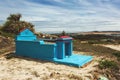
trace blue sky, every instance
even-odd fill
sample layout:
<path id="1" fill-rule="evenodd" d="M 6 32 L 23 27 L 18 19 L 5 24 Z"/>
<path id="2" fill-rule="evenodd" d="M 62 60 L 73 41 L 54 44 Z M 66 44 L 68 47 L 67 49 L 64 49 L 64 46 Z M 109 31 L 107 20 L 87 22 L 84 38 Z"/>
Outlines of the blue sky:
<path id="1" fill-rule="evenodd" d="M 0 20 L 6 20 L 6 18 L 10 15 L 8 14 L 17 13 L 21 13 L 22 15 L 22 20 L 25 20 L 33 23 L 35 26 L 36 31 L 47 32 L 57 32 L 65 30 L 65 31 L 70 32 L 89 31 L 96 31 L 94 30 L 101 31 L 111 30 L 110 31 L 116 30 L 120 30 L 120 0 L 0 0 Z"/>

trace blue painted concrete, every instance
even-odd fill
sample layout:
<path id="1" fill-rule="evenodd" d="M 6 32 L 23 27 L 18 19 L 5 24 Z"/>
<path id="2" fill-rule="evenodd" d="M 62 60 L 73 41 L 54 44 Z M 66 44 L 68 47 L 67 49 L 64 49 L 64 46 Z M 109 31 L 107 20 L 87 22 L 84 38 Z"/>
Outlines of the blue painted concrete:
<path id="1" fill-rule="evenodd" d="M 41 45 L 40 41 L 16 41 L 16 54 L 22 56 L 35 58 L 48 60 L 46 59 L 50 60 L 48 59 L 54 59 L 55 57 L 55 55 L 56 51 L 55 53 L 56 45 L 57 44 L 44 44 L 42 43 Z"/>
<path id="2" fill-rule="evenodd" d="M 72 38 L 70 37 L 65 37 L 59 38 L 55 41 L 57 42 L 53 44 L 45 44 L 43 40 L 38 40 L 36 36 L 37 35 L 32 34 L 34 33 L 32 32 L 28 29 L 26 29 L 20 33 L 16 38 L 16 55 L 23 56 L 27 57 L 34 58 L 38 59 L 51 61 L 64 64 L 68 65 L 77 66 L 75 67 L 80 67 L 89 62 L 93 59 L 92 56 L 78 55 L 72 53 L 73 49 Z"/>
<path id="3" fill-rule="evenodd" d="M 57 46 L 57 52 L 58 56 L 57 54 L 58 59 L 64 59 L 66 55 L 67 56 L 71 56 L 72 54 L 73 47 L 72 42 L 72 38 L 63 39 L 59 38 L 59 40 L 58 38 L 56 42 Z"/>
<path id="4" fill-rule="evenodd" d="M 80 55 L 76 54 L 72 54 L 71 56 L 67 56 L 63 59 L 58 59 L 54 60 L 55 62 L 69 65 L 77 67 L 81 67 L 85 64 L 91 61 L 93 58 L 92 56 L 81 55 L 79 54 Z"/>
<path id="5" fill-rule="evenodd" d="M 34 33 L 32 32 L 28 29 L 26 29 L 23 31 L 18 35 L 17 34 L 16 40 L 29 41 L 37 40 L 36 35 L 32 34 Z"/>

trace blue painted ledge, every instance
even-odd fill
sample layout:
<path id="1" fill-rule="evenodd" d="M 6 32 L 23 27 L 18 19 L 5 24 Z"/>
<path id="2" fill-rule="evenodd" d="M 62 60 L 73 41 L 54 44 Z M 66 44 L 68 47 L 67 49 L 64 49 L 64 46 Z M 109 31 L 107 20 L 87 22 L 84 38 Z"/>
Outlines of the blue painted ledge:
<path id="1" fill-rule="evenodd" d="M 67 55 L 66 58 L 62 59 L 54 59 L 54 62 L 63 64 L 71 66 L 80 67 L 81 67 L 87 63 L 91 61 L 92 61 L 93 57 L 91 56 L 84 55 L 76 54 L 72 54 L 72 56 L 68 57 Z"/>

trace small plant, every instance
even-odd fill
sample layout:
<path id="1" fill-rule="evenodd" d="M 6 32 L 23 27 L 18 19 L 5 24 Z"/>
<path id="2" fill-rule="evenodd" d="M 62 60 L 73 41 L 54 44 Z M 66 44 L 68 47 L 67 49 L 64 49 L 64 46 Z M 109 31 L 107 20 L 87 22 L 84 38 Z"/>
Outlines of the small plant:
<path id="1" fill-rule="evenodd" d="M 32 80 L 32 78 L 28 78 L 25 80 Z"/>
<path id="2" fill-rule="evenodd" d="M 36 77 L 40 77 L 41 76 L 37 73 L 39 72 L 33 71 L 32 74 L 33 75 Z"/>
<path id="3" fill-rule="evenodd" d="M 119 68 L 118 67 L 117 65 L 116 62 L 108 60 L 100 60 L 99 63 L 99 68 L 104 69 L 108 68 L 113 69 Z"/>
<path id="4" fill-rule="evenodd" d="M 116 57 L 120 57 L 120 52 L 117 52 L 112 54 L 116 56 Z"/>
<path id="5" fill-rule="evenodd" d="M 15 54 L 11 53 L 10 53 L 6 55 L 5 56 L 6 59 L 11 59 L 15 57 Z"/>
<path id="6" fill-rule="evenodd" d="M 82 80 L 82 77 L 78 75 L 70 74 L 67 76 L 72 80 Z"/>
<path id="7" fill-rule="evenodd" d="M 118 61 L 120 61 L 120 52 L 113 53 L 114 56 L 116 56 Z"/>

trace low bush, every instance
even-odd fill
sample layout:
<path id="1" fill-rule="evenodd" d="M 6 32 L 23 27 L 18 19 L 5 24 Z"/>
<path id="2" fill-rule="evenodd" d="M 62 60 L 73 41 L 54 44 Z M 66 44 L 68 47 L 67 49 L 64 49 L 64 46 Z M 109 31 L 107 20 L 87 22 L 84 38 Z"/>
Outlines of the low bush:
<path id="1" fill-rule="evenodd" d="M 116 56 L 116 57 L 120 57 L 120 52 L 117 52 L 112 54 Z"/>
<path id="2" fill-rule="evenodd" d="M 115 61 L 105 60 L 100 60 L 99 63 L 99 68 L 102 69 L 110 68 L 111 69 L 118 69 L 117 63 Z"/>
<path id="3" fill-rule="evenodd" d="M 6 54 L 5 57 L 7 59 L 11 59 L 15 57 L 15 54 L 13 53 L 8 53 L 10 54 Z"/>
<path id="4" fill-rule="evenodd" d="M 5 32 L 1 31 L 0 30 L 0 35 L 7 37 L 10 37 L 15 38 L 15 34 Z"/>
<path id="5" fill-rule="evenodd" d="M 118 61 L 120 61 L 120 52 L 113 53 L 114 56 L 116 56 Z"/>

